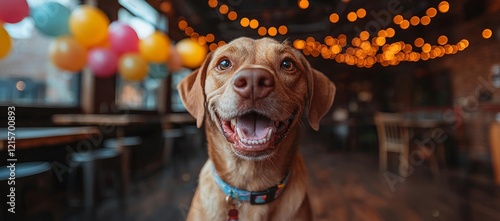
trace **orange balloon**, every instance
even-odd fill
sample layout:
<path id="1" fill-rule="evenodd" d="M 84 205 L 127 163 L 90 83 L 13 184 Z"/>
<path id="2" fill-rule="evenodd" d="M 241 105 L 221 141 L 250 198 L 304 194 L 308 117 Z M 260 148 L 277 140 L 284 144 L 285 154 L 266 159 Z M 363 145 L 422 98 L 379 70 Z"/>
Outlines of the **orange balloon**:
<path id="1" fill-rule="evenodd" d="M 196 41 L 195 41 L 190 38 L 187 38 L 180 41 L 176 44 L 176 48 L 180 55 L 181 55 L 182 61 L 183 66 L 193 69 L 198 68 L 203 62 L 205 58 L 208 51 L 206 47 L 201 45 Z"/>
<path id="2" fill-rule="evenodd" d="M 137 53 L 127 53 L 129 54 L 125 54 L 119 59 L 118 66 L 118 70 L 123 79 L 127 80 L 128 81 L 141 81 L 147 76 L 149 69 L 149 67 L 147 61 Z"/>
<path id="3" fill-rule="evenodd" d="M 87 57 L 87 50 L 71 37 L 66 36 L 62 36 L 57 38 L 50 44 L 49 51 L 50 58 L 54 65 L 64 70 L 75 72 L 79 71 L 85 66 Z"/>
<path id="4" fill-rule="evenodd" d="M 161 63 L 167 61 L 169 57 L 170 45 L 170 40 L 167 35 L 161 32 L 157 31 L 151 35 L 144 39 L 139 42 L 139 48 L 140 54 L 150 62 L 157 63 Z"/>
<path id="5" fill-rule="evenodd" d="M 109 20 L 105 14 L 99 9 L 93 6 L 88 5 L 84 5 L 75 9 L 71 14 L 69 20 L 70 31 L 78 42 L 87 47 L 97 46 L 100 43 L 104 42 L 108 35 L 107 29 L 109 24 Z"/>
<path id="6" fill-rule="evenodd" d="M 9 53 L 11 49 L 12 45 L 12 40 L 10 36 L 6 30 L 0 24 L 0 59 L 1 59 L 7 56 Z"/>

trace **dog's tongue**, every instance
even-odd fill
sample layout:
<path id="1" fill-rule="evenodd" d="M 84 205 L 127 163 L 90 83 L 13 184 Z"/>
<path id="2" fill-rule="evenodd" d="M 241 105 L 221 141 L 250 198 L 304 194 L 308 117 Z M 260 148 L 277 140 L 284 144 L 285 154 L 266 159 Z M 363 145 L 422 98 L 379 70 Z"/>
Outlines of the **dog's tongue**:
<path id="1" fill-rule="evenodd" d="M 248 139 L 261 139 L 266 138 L 267 134 L 269 130 L 275 127 L 273 121 L 265 117 L 261 116 L 257 114 L 248 114 L 238 118 L 235 126 L 240 129 L 242 133 L 241 136 Z"/>

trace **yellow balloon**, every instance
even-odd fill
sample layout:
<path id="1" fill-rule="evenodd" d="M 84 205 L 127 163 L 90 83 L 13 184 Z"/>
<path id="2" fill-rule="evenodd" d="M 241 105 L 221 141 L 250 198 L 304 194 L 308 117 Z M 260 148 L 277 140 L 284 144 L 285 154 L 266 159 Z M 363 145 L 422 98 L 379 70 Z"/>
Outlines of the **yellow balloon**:
<path id="1" fill-rule="evenodd" d="M 4 26 L 0 26 L 0 59 L 1 59 L 7 56 L 9 53 L 11 49 L 12 45 L 12 40 L 10 36 L 7 31 L 2 27 Z"/>
<path id="2" fill-rule="evenodd" d="M 140 81 L 144 79 L 147 75 L 149 70 L 149 67 L 147 62 L 141 55 L 134 53 L 127 53 L 129 54 L 125 54 L 119 59 L 118 66 L 118 70 L 123 79 L 130 81 Z"/>
<path id="3" fill-rule="evenodd" d="M 198 68 L 203 62 L 205 58 L 208 51 L 206 47 L 201 45 L 197 42 L 191 39 L 191 38 L 187 38 L 180 41 L 176 44 L 176 48 L 179 53 L 181 57 L 183 66 L 193 69 Z"/>
<path id="4" fill-rule="evenodd" d="M 161 63 L 165 62 L 169 59 L 170 51 L 170 40 L 167 35 L 161 32 L 157 31 L 151 35 L 146 38 L 141 40 L 139 44 L 139 49 L 140 53 L 144 58 L 150 62 L 155 63 Z"/>
<path id="5" fill-rule="evenodd" d="M 105 14 L 99 9 L 93 6 L 88 5 L 84 5 L 77 8 L 72 12 L 70 16 L 69 21 L 70 30 L 73 35 L 77 41 L 86 47 L 90 47 L 98 45 L 103 42 L 104 42 L 108 35 L 107 29 L 109 24 L 109 20 Z"/>
<path id="6" fill-rule="evenodd" d="M 63 36 L 57 38 L 50 44 L 49 51 L 50 58 L 54 65 L 64 70 L 75 72 L 79 71 L 86 65 L 87 57 L 87 50 L 75 40 L 71 37 L 67 36 Z"/>

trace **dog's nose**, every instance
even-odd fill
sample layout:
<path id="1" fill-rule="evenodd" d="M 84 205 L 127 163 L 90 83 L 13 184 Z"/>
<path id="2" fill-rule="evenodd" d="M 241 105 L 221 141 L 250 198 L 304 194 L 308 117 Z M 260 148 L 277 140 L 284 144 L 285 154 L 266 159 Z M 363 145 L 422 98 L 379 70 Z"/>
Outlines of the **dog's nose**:
<path id="1" fill-rule="evenodd" d="M 233 90 L 241 96 L 245 98 L 250 98 L 255 100 L 266 97 L 274 88 L 275 82 L 273 75 L 266 70 L 257 68 L 250 68 L 238 71 L 233 78 Z"/>

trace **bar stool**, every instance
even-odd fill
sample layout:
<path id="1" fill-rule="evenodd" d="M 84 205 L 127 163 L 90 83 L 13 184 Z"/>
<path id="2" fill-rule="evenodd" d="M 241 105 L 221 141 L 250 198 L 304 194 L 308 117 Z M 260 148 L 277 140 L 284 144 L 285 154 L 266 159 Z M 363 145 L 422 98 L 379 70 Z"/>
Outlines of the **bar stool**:
<path id="1" fill-rule="evenodd" d="M 129 188 L 130 182 L 131 172 L 130 168 L 132 163 L 136 163 L 137 161 L 131 153 L 133 153 L 134 149 L 138 149 L 142 143 L 141 137 L 133 136 L 134 137 L 114 138 L 108 139 L 103 142 L 103 147 L 106 149 L 116 150 L 116 151 L 121 153 L 121 166 L 123 170 L 123 175 L 122 173 L 123 180 L 124 190 L 127 195 Z"/>
<path id="2" fill-rule="evenodd" d="M 47 162 L 29 162 L 27 163 L 15 163 L 15 167 L 4 166 L 0 167 L 0 193 L 8 202 L 2 202 L 0 220 L 35 220 L 57 220 L 56 201 L 54 196 L 53 177 L 51 165 Z M 15 195 L 12 206 L 15 207 L 15 214 L 8 211 L 11 206 L 7 203 L 11 201 L 9 195 Z M 9 181 L 15 181 L 15 185 L 9 185 Z M 11 187 L 15 187 L 15 192 L 11 192 Z"/>
<path id="3" fill-rule="evenodd" d="M 95 213 L 94 206 L 95 184 L 96 177 L 98 177 L 99 191 L 102 196 L 106 189 L 105 182 L 106 175 L 111 175 L 114 192 L 121 198 L 121 202 L 123 202 L 124 188 L 121 182 L 123 172 L 119 160 L 120 152 L 115 149 L 110 149 L 104 148 L 91 151 L 72 153 L 70 157 L 70 166 L 71 168 L 68 192 L 74 192 L 69 195 L 74 194 L 76 168 L 80 167 L 82 168 L 83 180 L 83 203 L 85 220 L 94 220 Z"/>

